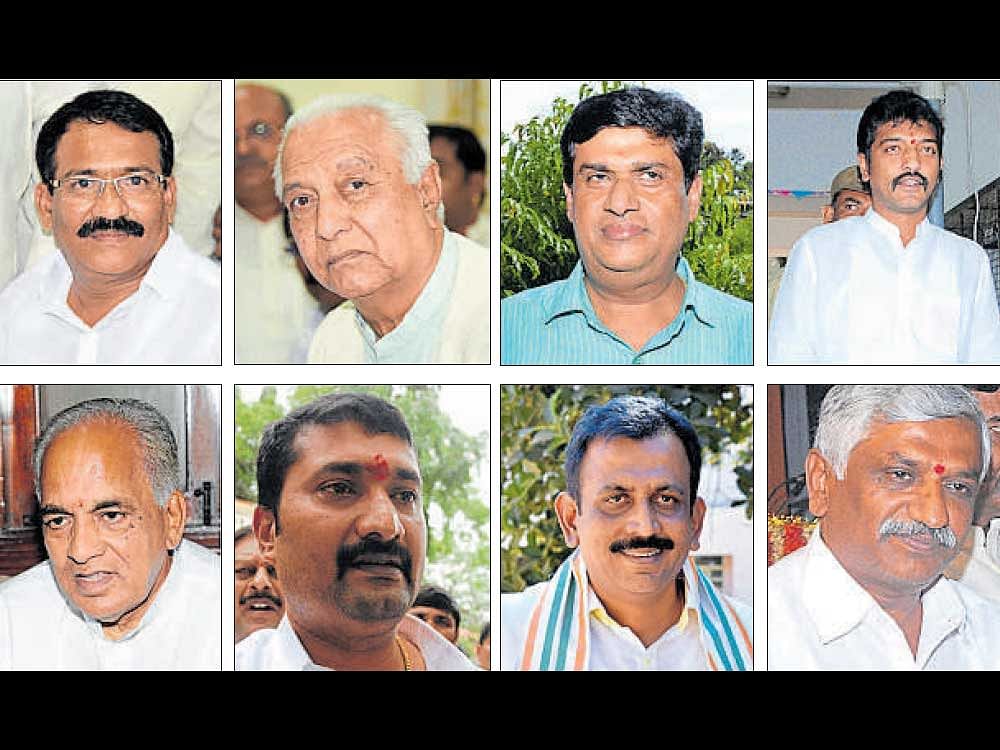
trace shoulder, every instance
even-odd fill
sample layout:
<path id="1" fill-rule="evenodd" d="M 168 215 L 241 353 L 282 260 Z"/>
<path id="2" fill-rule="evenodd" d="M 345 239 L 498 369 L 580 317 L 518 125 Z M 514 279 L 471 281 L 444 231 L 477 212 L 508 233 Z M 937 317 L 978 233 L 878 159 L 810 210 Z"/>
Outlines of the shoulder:
<path id="1" fill-rule="evenodd" d="M 927 229 L 952 251 L 964 261 L 979 264 L 985 263 L 988 267 L 989 257 L 983 247 L 974 241 L 943 228 L 929 223 Z"/>
<path id="2" fill-rule="evenodd" d="M 786 591 L 790 588 L 796 586 L 803 576 L 808 554 L 808 547 L 804 547 L 794 551 L 783 557 L 768 568 L 767 574 L 769 594 L 776 591 Z"/>
<path id="3" fill-rule="evenodd" d="M 175 271 L 182 273 L 186 283 L 192 281 L 214 289 L 221 289 L 221 270 L 218 263 L 192 250 L 180 235 L 173 232 L 161 251 L 166 250 L 169 254 L 168 258 Z"/>
<path id="4" fill-rule="evenodd" d="M 6 317 L 6 313 L 13 313 L 17 311 L 11 306 L 16 305 L 20 306 L 34 302 L 38 295 L 39 290 L 44 288 L 46 278 L 53 272 L 54 268 L 62 259 L 60 253 L 54 252 L 23 271 L 12 279 L 8 283 L 0 292 L 0 317 Z"/>
<path id="5" fill-rule="evenodd" d="M 236 670 L 254 670 L 279 668 L 288 666 L 275 663 L 274 655 L 276 651 L 273 645 L 279 637 L 278 629 L 261 629 L 252 633 L 243 640 L 236 644 L 234 666 Z"/>
<path id="6" fill-rule="evenodd" d="M 23 604 L 41 599 L 53 594 L 61 600 L 49 563 L 45 561 L 38 564 L 0 584 L 0 602 L 10 605 Z"/>
<path id="7" fill-rule="evenodd" d="M 1000 635 L 1000 601 L 990 599 L 963 582 L 946 579 L 942 579 L 958 596 L 965 607 L 970 621 L 975 625 L 988 625 L 991 631 L 996 631 Z"/>
<path id="8" fill-rule="evenodd" d="M 752 322 L 752 303 L 719 290 L 695 279 L 694 284 L 697 289 L 699 301 L 706 305 L 718 315 L 727 320 L 738 320 L 742 322 Z"/>
<path id="9" fill-rule="evenodd" d="M 351 301 L 346 301 L 326 315 L 314 332 L 308 354 L 308 363 L 363 363 L 363 340 L 355 319 L 355 309 Z"/>
<path id="10" fill-rule="evenodd" d="M 561 290 L 567 282 L 566 278 L 537 287 L 524 290 L 502 300 L 501 305 L 501 310 L 514 311 L 533 307 L 538 304 L 549 299 L 553 295 Z"/>

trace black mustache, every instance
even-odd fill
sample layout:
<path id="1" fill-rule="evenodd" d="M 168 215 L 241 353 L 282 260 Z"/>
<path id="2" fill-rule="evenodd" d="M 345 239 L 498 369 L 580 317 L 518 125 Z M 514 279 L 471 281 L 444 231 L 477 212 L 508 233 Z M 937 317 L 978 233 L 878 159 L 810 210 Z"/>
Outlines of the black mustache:
<path id="1" fill-rule="evenodd" d="M 129 236 L 142 237 L 144 234 L 144 226 L 138 222 L 130 220 L 123 216 L 121 216 L 112 220 L 105 217 L 96 217 L 85 223 L 81 226 L 77 233 L 78 237 L 85 238 L 96 232 L 103 231 L 110 231 L 123 232 Z"/>
<path id="2" fill-rule="evenodd" d="M 241 606 L 254 599 L 266 599 L 272 602 L 278 607 L 282 607 L 282 600 L 275 595 L 266 591 L 258 591 L 245 595 L 241 597 L 239 603 Z"/>
<path id="3" fill-rule="evenodd" d="M 609 550 L 613 553 L 622 552 L 629 549 L 644 549 L 671 550 L 676 546 L 671 539 L 666 537 L 651 536 L 647 537 L 636 537 L 628 539 L 617 540 L 610 545 Z"/>
<path id="4" fill-rule="evenodd" d="M 348 569 L 364 563 L 359 562 L 359 558 L 370 556 L 390 557 L 395 559 L 387 564 L 393 564 L 402 571 L 408 583 L 412 583 L 412 557 L 409 551 L 396 540 L 392 540 L 384 542 L 376 539 L 363 539 L 359 543 L 342 545 L 337 552 L 337 558 L 338 578 L 342 578 Z"/>
<path id="5" fill-rule="evenodd" d="M 920 179 L 924 188 L 928 188 L 929 180 L 924 175 L 918 172 L 908 172 L 898 175 L 893 181 L 891 187 L 894 190 L 902 180 L 907 178 L 916 177 Z"/>

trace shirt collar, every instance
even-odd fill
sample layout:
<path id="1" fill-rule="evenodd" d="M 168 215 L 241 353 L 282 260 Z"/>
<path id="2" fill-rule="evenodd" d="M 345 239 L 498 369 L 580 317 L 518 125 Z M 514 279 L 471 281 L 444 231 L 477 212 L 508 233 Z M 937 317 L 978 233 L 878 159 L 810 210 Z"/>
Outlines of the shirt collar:
<path id="1" fill-rule="evenodd" d="M 818 524 L 804 550 L 806 557 L 803 581 L 803 603 L 822 643 L 827 644 L 845 635 L 860 625 L 873 609 L 881 609 L 876 601 L 843 567 L 821 537 L 822 524 Z M 941 639 L 949 632 L 963 623 L 967 617 L 965 607 L 947 579 L 943 576 L 921 596 L 923 607 L 923 622 L 920 639 L 922 652 L 924 643 Z"/>
<path id="2" fill-rule="evenodd" d="M 879 214 L 876 208 L 872 207 L 863 215 L 863 219 L 867 221 L 871 227 L 880 233 L 891 238 L 896 241 L 901 242 L 901 235 L 898 227 L 894 224 Z M 926 231 L 926 227 L 930 225 L 928 217 L 925 215 L 924 219 L 917 225 L 915 239 L 920 238 L 922 234 Z"/>
<path id="3" fill-rule="evenodd" d="M 544 302 L 544 322 L 547 324 L 560 315 L 571 313 L 582 313 L 592 326 L 604 328 L 596 314 L 586 289 L 584 267 L 580 259 L 570 274 Z M 686 259 L 682 255 L 678 260 L 676 272 L 685 285 L 685 293 L 680 306 L 678 314 L 667 328 L 671 328 L 681 320 L 685 311 L 691 309 L 695 316 L 703 323 L 713 325 L 709 309 L 705 303 L 704 293 L 694 276 Z"/>
<path id="4" fill-rule="evenodd" d="M 588 580 L 587 608 L 589 616 L 595 620 L 614 630 L 627 629 L 632 632 L 630 628 L 619 623 L 609 614 Z M 687 586 L 683 589 L 685 593 L 685 602 L 679 620 L 665 632 L 675 629 L 684 630 L 690 622 L 697 622 L 698 611 L 697 586 Z"/>

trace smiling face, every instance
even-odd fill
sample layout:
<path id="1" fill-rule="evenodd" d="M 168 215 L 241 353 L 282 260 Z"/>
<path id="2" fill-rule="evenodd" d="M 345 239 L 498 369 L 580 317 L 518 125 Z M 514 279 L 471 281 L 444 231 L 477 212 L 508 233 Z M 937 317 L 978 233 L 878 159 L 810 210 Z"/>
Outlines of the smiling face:
<path id="1" fill-rule="evenodd" d="M 253 534 L 247 534 L 234 546 L 235 578 L 235 621 L 236 643 L 254 631 L 264 628 L 276 628 L 280 622 L 284 609 L 281 589 L 273 561 L 262 554 Z"/>
<path id="2" fill-rule="evenodd" d="M 672 277 L 688 225 L 698 215 L 702 177 L 696 176 L 689 189 L 685 189 L 683 168 L 669 140 L 654 138 L 641 128 L 608 127 L 601 130 L 592 138 L 576 147 L 573 163 L 573 185 L 564 185 L 568 217 L 573 224 L 577 243 L 587 274 L 606 284 L 636 286 L 649 281 Z"/>
<path id="3" fill-rule="evenodd" d="M 960 549 L 936 542 L 931 532 L 918 529 L 948 529 L 959 542 L 968 531 L 978 490 L 982 463 L 980 434 L 973 423 L 964 419 L 941 419 L 924 422 L 875 423 L 850 454 L 843 480 L 837 479 L 829 463 L 817 451 L 811 451 L 806 466 L 811 511 L 822 518 L 821 537 L 851 576 L 865 589 L 876 594 L 897 595 L 922 590 L 934 581 Z M 914 527 L 914 534 L 886 533 L 886 526 Z"/>
<path id="4" fill-rule="evenodd" d="M 273 553 L 282 584 L 288 616 L 296 627 L 324 639 L 340 639 L 368 628 L 382 628 L 401 619 L 412 603 L 420 584 L 426 550 L 426 531 L 421 498 L 421 482 L 415 451 L 404 440 L 389 434 L 369 435 L 356 423 L 346 422 L 329 425 L 308 425 L 298 433 L 294 444 L 297 460 L 289 467 L 281 493 L 278 531 L 271 512 L 259 507 L 254 520 L 255 533 L 265 555 Z"/>
<path id="5" fill-rule="evenodd" d="M 677 576 L 689 552 L 697 548 L 705 510 L 704 503 L 690 492 L 690 467 L 682 442 L 674 435 L 668 433 L 642 440 L 619 437 L 595 440 L 589 444 L 580 467 L 578 500 L 563 492 L 557 500 L 557 512 L 568 545 L 580 547 L 593 588 L 609 610 L 617 602 L 655 602 L 666 596 L 672 597 Z"/>
<path id="6" fill-rule="evenodd" d="M 873 207 L 888 218 L 899 215 L 924 215 L 940 176 L 941 160 L 934 127 L 925 122 L 887 122 L 877 129 L 871 149 L 870 163 L 865 154 L 859 154 L 858 158 L 862 179 L 870 183 Z"/>
<path id="7" fill-rule="evenodd" d="M 46 185 L 39 183 L 35 190 L 36 207 L 42 227 L 53 234 L 56 245 L 63 253 L 75 276 L 81 273 L 103 276 L 133 276 L 144 273 L 167 238 L 175 207 L 175 185 L 172 177 L 163 185 L 155 185 L 146 196 L 123 199 L 112 183 L 107 183 L 97 200 L 82 200 L 73 196 L 67 186 L 59 186 L 52 194 Z M 61 180 L 82 176 L 110 178 L 136 173 L 148 176 L 161 173 L 159 140 L 153 132 L 134 133 L 112 123 L 96 124 L 74 120 L 60 139 L 55 152 L 55 178 Z M 142 226 L 142 237 L 120 231 L 96 231 L 84 237 L 79 236 L 82 226 L 98 218 L 114 220 L 122 217 Z"/>
<path id="8" fill-rule="evenodd" d="M 415 185 L 406 182 L 400 156 L 402 149 L 401 138 L 387 128 L 381 115 L 370 110 L 356 109 L 316 118 L 292 129 L 282 155 L 283 202 L 290 213 L 290 224 L 300 253 L 313 276 L 326 288 L 349 300 L 379 295 L 387 297 L 416 293 L 427 279 L 438 256 L 443 229 L 436 215 L 441 192 L 436 163 L 429 165 Z"/>
<path id="9" fill-rule="evenodd" d="M 125 632 L 137 625 L 169 571 L 168 551 L 180 543 L 186 514 L 182 495 L 175 493 L 164 508 L 157 505 L 142 460 L 135 430 L 116 421 L 90 421 L 67 429 L 52 441 L 46 453 L 42 470 L 41 514 L 44 540 L 55 578 L 64 595 L 81 611 L 107 625 L 117 624 L 118 631 Z"/>

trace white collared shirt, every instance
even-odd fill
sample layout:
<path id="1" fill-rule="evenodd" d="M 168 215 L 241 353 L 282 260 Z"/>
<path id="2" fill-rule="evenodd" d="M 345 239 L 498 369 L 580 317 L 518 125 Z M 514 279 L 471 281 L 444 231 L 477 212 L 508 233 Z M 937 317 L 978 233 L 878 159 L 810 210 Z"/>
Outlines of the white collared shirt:
<path id="1" fill-rule="evenodd" d="M 189 249 L 179 234 L 171 230 L 166 241 L 156 255 L 138 289 L 92 326 L 86 325 L 66 303 L 73 275 L 62 253 L 53 253 L 18 276 L 0 293 L 0 364 L 221 364 L 221 275 L 217 264 Z"/>
<path id="2" fill-rule="evenodd" d="M 0 585 L 0 669 L 85 669 L 108 670 L 137 669 L 221 669 L 221 562 L 219 556 L 195 543 L 184 540 L 176 550 L 166 579 L 137 627 L 117 641 L 105 637 L 100 623 L 78 611 L 60 591 L 47 560 Z"/>
<path id="3" fill-rule="evenodd" d="M 1000 519 L 995 519 L 991 522 L 988 533 L 978 526 L 973 526 L 969 535 L 964 541 L 960 552 L 944 572 L 947 577 L 958 581 L 985 597 L 1000 602 Z"/>
<path id="4" fill-rule="evenodd" d="M 235 667 L 236 671 L 269 670 L 312 671 L 334 671 L 314 663 L 298 638 L 286 614 L 282 618 L 277 628 L 257 630 L 236 645 Z M 457 648 L 426 623 L 410 615 L 405 615 L 400 622 L 398 632 L 417 646 L 423 657 L 428 671 L 476 671 L 477 667 Z"/>
<path id="5" fill-rule="evenodd" d="M 911 651 L 902 630 L 877 602 L 849 575 L 822 540 L 819 526 L 806 546 L 775 563 L 768 571 L 768 669 L 847 669 L 932 670 L 1000 669 L 1000 605 L 943 576 L 922 595 L 923 618 L 916 656 Z"/>
<path id="6" fill-rule="evenodd" d="M 282 214 L 263 222 L 237 205 L 235 209 L 235 296 L 236 358 L 238 364 L 295 364 L 304 362 L 309 340 L 322 317 L 318 303 L 309 292 L 297 266 L 295 257 L 285 249 L 289 243 L 284 231 Z M 307 346 L 301 345 L 304 337 Z"/>
<path id="7" fill-rule="evenodd" d="M 871 209 L 864 215 L 816 227 L 801 237 L 792 249 L 775 302 L 768 337 L 768 364 L 980 364 L 1000 362 L 1000 317 L 988 257 L 978 244 L 923 221 L 918 225 L 915 238 L 904 248 L 897 227 Z"/>
<path id="8" fill-rule="evenodd" d="M 330 312 L 315 333 L 308 356 L 310 364 L 490 364 L 490 290 L 489 251 L 458 234 L 445 230 L 441 253 L 434 271 L 418 297 L 397 327 L 379 339 L 351 302 L 346 302 Z"/>

